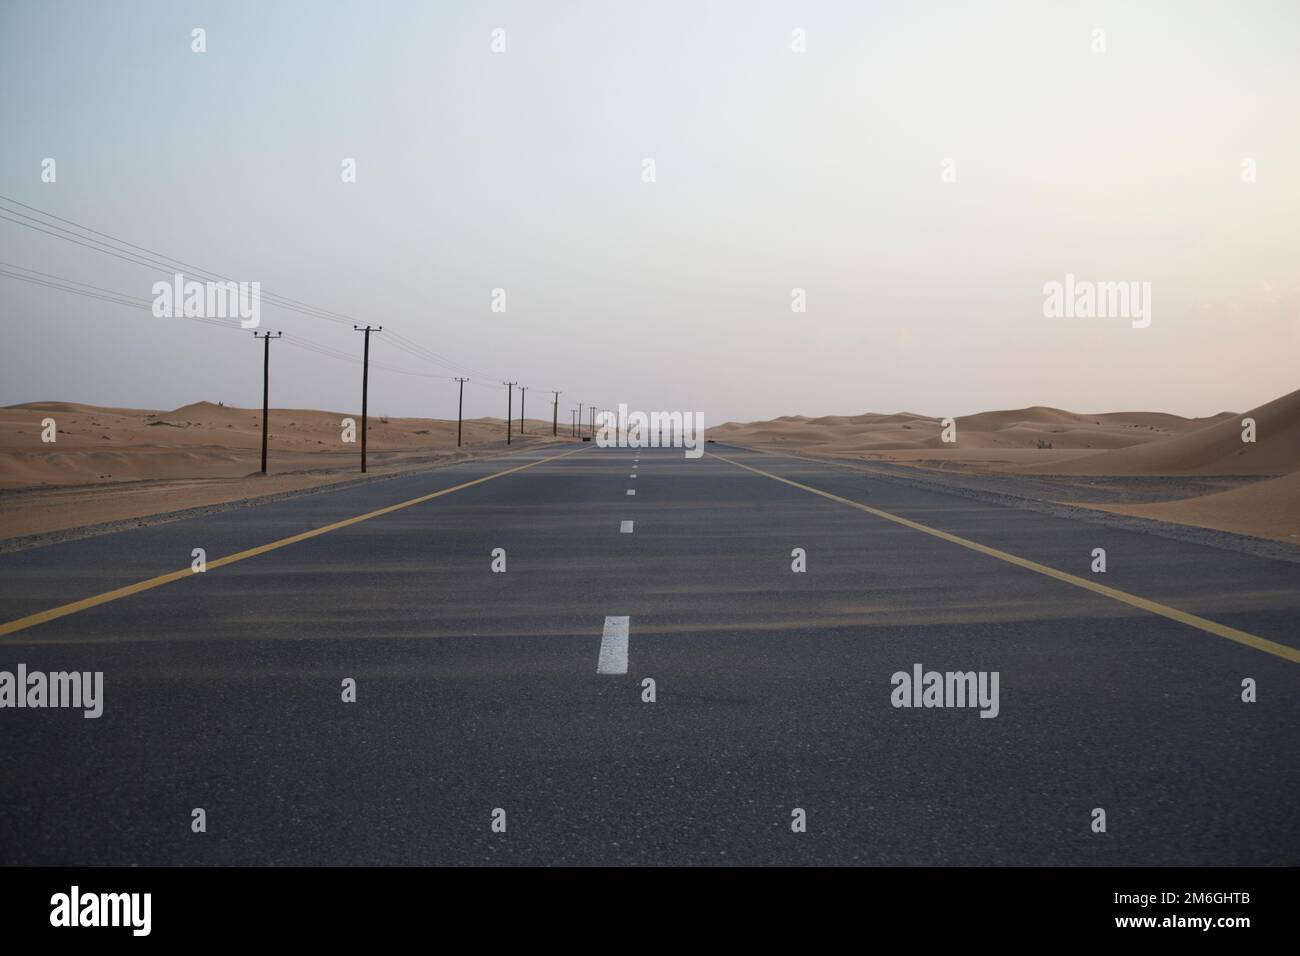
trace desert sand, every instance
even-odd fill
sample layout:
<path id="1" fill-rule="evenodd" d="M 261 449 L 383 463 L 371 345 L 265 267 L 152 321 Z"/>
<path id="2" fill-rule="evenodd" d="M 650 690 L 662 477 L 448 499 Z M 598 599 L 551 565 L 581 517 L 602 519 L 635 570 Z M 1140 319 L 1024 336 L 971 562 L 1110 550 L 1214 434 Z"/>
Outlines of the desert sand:
<path id="1" fill-rule="evenodd" d="M 1237 533 L 1300 543 L 1300 470 L 1286 475 L 1242 486 L 1233 490 L 1173 501 L 1138 505 L 1090 505 L 1101 510 L 1187 525 L 1233 531 Z"/>
<path id="2" fill-rule="evenodd" d="M 1229 415 L 1161 441 L 1148 442 L 1074 460 L 1058 469 L 1058 473 L 1084 475 L 1285 475 L 1300 469 L 1300 391 L 1296 391 L 1240 415 Z M 1254 444 L 1242 441 L 1242 418 L 1254 418 L 1257 435 Z M 1047 466 L 1035 465 L 1035 470 L 1042 471 Z"/>
<path id="3" fill-rule="evenodd" d="M 811 418 L 796 416 L 746 424 L 728 423 L 708 431 L 715 440 L 797 446 L 802 452 L 840 456 L 877 457 L 888 460 L 942 462 L 991 465 L 1047 464 L 1074 460 L 1105 450 L 1121 449 L 1195 432 L 1209 425 L 1232 421 L 1236 416 L 1226 412 L 1211 418 L 1193 419 L 1158 413 L 1115 413 L 1084 415 L 1040 406 L 956 417 L 957 442 L 942 442 L 940 418 L 907 412 L 889 415 L 873 414 Z"/>
<path id="4" fill-rule="evenodd" d="M 822 417 L 789 416 L 765 422 L 729 423 L 709 430 L 709 439 L 752 447 L 839 459 L 888 461 L 925 468 L 974 474 L 1076 477 L 1077 481 L 1105 477 L 1221 476 L 1240 479 L 1240 487 L 1166 501 L 1088 505 L 1103 510 L 1296 543 L 1300 513 L 1300 390 L 1243 413 L 1224 412 L 1207 418 L 1186 418 L 1165 413 L 1135 412 L 1083 414 L 1039 406 L 956 417 L 956 443 L 942 442 L 940 418 L 909 413 Z M 1242 442 L 1243 418 L 1256 420 L 1256 442 Z M 1186 489 L 1185 482 L 1170 482 L 1170 489 Z"/>
<path id="5" fill-rule="evenodd" d="M 845 460 L 884 461 L 925 469 L 979 475 L 1030 476 L 1090 483 L 1106 477 L 1221 476 L 1189 498 L 1187 481 L 1168 482 L 1169 500 L 1152 500 L 1148 485 L 1141 500 L 1117 500 L 1083 505 L 1113 512 L 1296 543 L 1300 524 L 1300 391 L 1296 391 L 1244 413 L 1225 412 L 1204 419 L 1149 412 L 1082 414 L 1039 406 L 957 417 L 957 442 L 943 443 L 939 418 L 910 413 L 815 417 L 789 416 L 770 421 L 727 424 L 709 429 L 709 439 L 750 447 Z M 35 402 L 0 409 L 0 538 L 11 538 L 309 489 L 359 478 L 359 445 L 341 442 L 341 421 L 358 414 L 296 409 L 271 409 L 269 475 L 260 475 L 261 411 L 199 402 L 168 411 L 111 408 L 56 402 Z M 455 421 L 371 416 L 368 436 L 370 475 L 378 476 L 507 451 L 502 419 L 475 419 L 464 422 L 464 447 L 457 450 Z M 516 428 L 515 447 L 570 439 L 564 424 L 552 440 L 550 421 L 528 420 L 522 445 Z M 1242 418 L 1256 420 L 1257 442 L 1242 442 Z M 41 442 L 42 420 L 55 419 L 57 441 Z"/>
<path id="6" fill-rule="evenodd" d="M 0 408 L 0 538 L 10 538 L 308 489 L 359 478 L 360 444 L 343 444 L 341 420 L 351 416 L 360 428 L 360 414 L 273 408 L 270 413 L 268 475 L 260 475 L 261 411 L 200 402 L 167 411 L 112 408 L 57 402 L 36 402 Z M 465 420 L 462 448 L 456 449 L 456 421 L 370 416 L 368 432 L 368 475 L 378 476 L 506 451 L 505 424 L 500 418 Z M 551 421 L 526 420 L 526 437 L 520 441 L 516 419 L 514 449 L 545 442 L 569 440 L 564 426 L 559 439 L 551 439 Z M 55 420 L 56 442 L 42 442 L 42 421 Z"/>

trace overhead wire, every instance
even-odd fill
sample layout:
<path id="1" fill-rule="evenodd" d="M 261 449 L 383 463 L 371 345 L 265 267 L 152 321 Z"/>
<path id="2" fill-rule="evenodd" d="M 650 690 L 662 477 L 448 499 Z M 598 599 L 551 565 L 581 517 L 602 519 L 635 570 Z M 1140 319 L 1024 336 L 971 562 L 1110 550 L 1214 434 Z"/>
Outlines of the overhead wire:
<path id="1" fill-rule="evenodd" d="M 61 226 L 0 205 L 0 219 L 133 264 L 165 272 L 176 272 L 178 267 L 205 281 L 234 282 L 231 278 L 185 261 L 128 241 L 65 217 L 58 216 L 0 193 L 0 200 L 65 225 Z M 385 329 L 385 339 L 396 349 L 452 372 L 492 379 L 497 377 L 482 370 L 451 359 L 394 330 Z M 277 307 L 341 325 L 363 324 L 360 320 L 346 314 L 326 309 L 262 288 L 260 293 L 262 300 Z"/>

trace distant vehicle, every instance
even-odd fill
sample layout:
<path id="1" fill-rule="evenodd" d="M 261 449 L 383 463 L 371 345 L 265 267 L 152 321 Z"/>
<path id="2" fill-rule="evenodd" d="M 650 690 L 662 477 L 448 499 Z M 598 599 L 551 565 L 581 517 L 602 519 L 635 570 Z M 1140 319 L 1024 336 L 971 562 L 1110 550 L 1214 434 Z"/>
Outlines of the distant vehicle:
<path id="1" fill-rule="evenodd" d="M 583 436 L 581 440 L 584 442 L 588 442 L 592 439 L 588 436 Z"/>
<path id="2" fill-rule="evenodd" d="M 716 443 L 715 440 L 711 439 L 706 439 L 706 443 Z"/>

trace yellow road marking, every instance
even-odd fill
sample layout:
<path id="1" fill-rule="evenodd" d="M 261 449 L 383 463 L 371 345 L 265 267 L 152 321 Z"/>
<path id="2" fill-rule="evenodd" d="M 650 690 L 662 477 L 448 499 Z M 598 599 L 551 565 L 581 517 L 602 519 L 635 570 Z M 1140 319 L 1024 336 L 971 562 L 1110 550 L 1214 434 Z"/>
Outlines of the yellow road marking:
<path id="1" fill-rule="evenodd" d="M 709 453 L 714 457 L 751 472 L 868 513 L 877 517 L 1058 580 L 1102 595 L 1126 604 L 1295 663 L 1300 663 L 1300 650 L 1096 582 L 1038 563 L 849 499 L 753 467 L 715 453 Z"/>
<path id="2" fill-rule="evenodd" d="M 585 450 L 575 449 L 524 464 L 376 510 L 206 562 L 207 571 L 225 566 L 365 521 L 391 513 L 501 477 L 515 473 Z M 0 636 L 5 636 L 53 620 L 152 589 L 194 575 L 191 566 L 186 568 L 0 624 Z"/>

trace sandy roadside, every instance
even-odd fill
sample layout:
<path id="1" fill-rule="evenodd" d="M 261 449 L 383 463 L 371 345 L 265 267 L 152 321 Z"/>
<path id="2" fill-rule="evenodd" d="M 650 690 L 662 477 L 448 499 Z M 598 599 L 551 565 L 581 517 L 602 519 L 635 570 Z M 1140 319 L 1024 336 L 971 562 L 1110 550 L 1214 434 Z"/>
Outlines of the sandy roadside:
<path id="1" fill-rule="evenodd" d="M 203 402 L 166 412 L 44 402 L 0 409 L 0 540 L 18 544 L 17 539 L 151 518 L 200 508 L 244 504 L 365 480 L 372 480 L 558 442 L 572 443 L 564 432 L 552 439 L 550 422 L 526 421 L 527 434 L 507 446 L 503 420 L 477 419 L 463 423 L 463 446 L 458 449 L 456 421 L 371 417 L 368 433 L 368 472 L 359 473 L 359 442 L 344 443 L 342 424 L 349 414 L 309 410 L 271 410 L 269 475 L 260 474 L 261 412 Z M 52 443 L 39 440 L 51 420 L 57 439 Z"/>
<path id="2" fill-rule="evenodd" d="M 1299 390 L 1248 411 L 1194 419 L 1161 413 L 1129 412 L 1085 415 L 1040 406 L 957 417 L 954 442 L 944 441 L 942 421 L 908 413 L 812 418 L 797 416 L 746 424 L 728 423 L 708 430 L 711 441 L 841 462 L 875 463 L 917 475 L 937 474 L 950 486 L 991 495 L 1297 544 L 1300 522 L 1300 402 Z M 360 416 L 320 410 L 271 409 L 270 422 L 271 474 L 260 476 L 261 411 L 201 402 L 168 411 L 110 408 L 59 402 L 39 402 L 0 409 L 0 542 L 30 537 L 299 493 L 358 480 L 359 446 L 345 438 L 347 422 Z M 460 450 L 455 421 L 378 416 L 371 417 L 367 434 L 371 479 L 508 451 L 500 418 L 464 421 Z M 570 438 L 563 432 L 551 439 L 551 422 L 530 420 L 509 450 Z M 1258 441 L 1242 442 L 1244 418 L 1257 423 Z"/>
<path id="3" fill-rule="evenodd" d="M 338 486 L 426 470 L 467 460 L 502 456 L 549 443 L 540 439 L 523 439 L 508 447 L 477 446 L 459 455 L 409 455 L 369 468 L 365 477 L 355 469 L 262 476 L 258 474 L 240 478 L 189 479 L 153 479 L 88 486 L 58 486 L 0 491 L 0 541 L 156 516 L 193 509 L 235 503 L 254 505 L 261 501 Z"/>
<path id="4" fill-rule="evenodd" d="M 1031 501 L 1300 545 L 1300 389 L 1243 413 L 1225 413 L 1197 419 L 1147 412 L 1081 414 L 1040 406 L 957 417 L 946 442 L 943 420 L 907 413 L 814 418 L 791 416 L 764 422 L 731 423 L 709 430 L 710 439 L 762 450 L 910 470 L 921 480 L 930 472 L 952 487 L 1019 501 Z"/>

